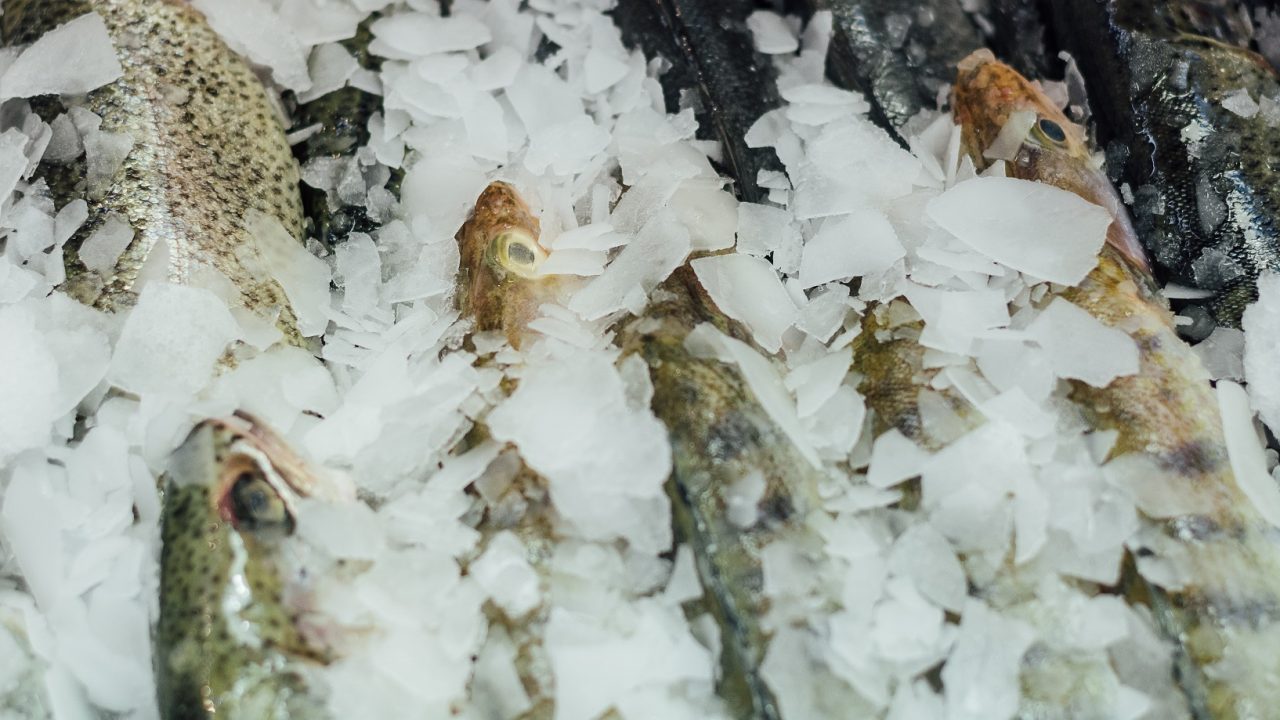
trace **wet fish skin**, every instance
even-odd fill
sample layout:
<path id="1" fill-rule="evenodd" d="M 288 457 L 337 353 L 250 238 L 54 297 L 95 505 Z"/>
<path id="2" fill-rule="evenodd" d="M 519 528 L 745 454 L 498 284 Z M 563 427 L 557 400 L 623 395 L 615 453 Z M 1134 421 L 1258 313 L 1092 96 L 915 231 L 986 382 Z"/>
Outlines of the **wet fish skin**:
<path id="1" fill-rule="evenodd" d="M 668 112 L 679 112 L 679 92 L 684 89 L 696 90 L 702 106 L 698 112 L 699 127 L 713 129 L 713 137 L 722 141 L 724 171 L 735 179 L 742 199 L 758 203 L 768 194 L 756 183 L 760 169 L 779 170 L 781 166 L 772 148 L 749 148 L 744 140 L 748 130 L 764 113 L 781 105 L 771 60 L 756 52 L 746 19 L 756 7 L 751 0 L 620 0 L 614 14 L 628 46 L 639 46 L 648 58 L 663 57 L 674 66 L 663 81 Z"/>
<path id="2" fill-rule="evenodd" d="M 807 17 L 818 11 L 829 10 L 833 13 L 834 31 L 828 58 L 828 76 L 839 86 L 866 94 L 872 105 L 872 119 L 903 142 L 902 127 L 922 110 L 936 108 L 939 91 L 950 85 L 956 62 L 983 45 L 982 37 L 957 0 L 927 0 L 917 3 L 904 3 L 893 0 L 791 0 L 790 4 Z"/>
<path id="3" fill-rule="evenodd" d="M 1205 305 L 1219 323 L 1237 327 L 1244 307 L 1256 298 L 1256 278 L 1262 272 L 1280 269 L 1280 174 L 1280 128 L 1270 127 L 1262 113 L 1246 119 L 1221 106 L 1228 93 L 1244 89 L 1255 99 L 1280 95 L 1280 79 L 1263 58 L 1245 48 L 1248 30 L 1228 0 L 1157 2 L 1150 0 L 1053 0 L 1054 19 L 1062 44 L 1075 54 L 1088 85 L 1091 105 L 1099 120 L 1100 139 L 1114 147 L 1128 149 L 1127 161 L 1114 171 L 1131 186 L 1136 199 L 1132 206 L 1135 227 L 1156 268 L 1157 277 L 1215 292 Z"/>
<path id="4" fill-rule="evenodd" d="M 316 132 L 294 146 L 293 152 L 300 164 L 319 157 L 350 158 L 369 141 L 368 121 L 373 115 L 382 111 L 382 97 L 358 88 L 347 86 L 315 99 L 298 105 L 293 116 L 292 132 L 320 125 Z M 329 247 L 341 242 L 352 232 L 371 233 L 379 227 L 379 223 L 369 217 L 365 207 L 345 205 L 331 209 L 326 193 L 303 183 L 301 187 L 302 201 L 309 233 Z M 369 53 L 368 46 L 372 39 L 370 24 L 381 16 L 376 12 L 359 25 L 354 36 L 339 43 L 353 55 L 361 68 L 377 72 L 381 66 L 381 59 Z M 386 188 L 398 197 L 403 171 L 397 168 L 392 170 Z"/>
<path id="5" fill-rule="evenodd" d="M 286 492 L 305 494 L 311 487 L 299 463 L 280 442 L 254 421 L 238 417 L 200 423 L 172 456 L 166 474 L 161 536 L 160 614 L 154 636 L 157 692 L 161 716 L 174 719 L 238 717 L 277 719 L 324 716 L 323 703 L 308 691 L 306 667 L 325 661 L 323 651 L 310 646 L 299 631 L 294 610 L 287 604 L 283 543 L 294 530 L 294 516 Z"/>
<path id="6" fill-rule="evenodd" d="M 264 87 L 246 63 L 229 50 L 200 14 L 184 3 L 167 0 L 9 0 L 0 21 L 6 44 L 28 43 L 62 23 L 95 10 L 104 19 L 124 71 L 122 79 L 88 94 L 84 106 L 102 117 L 101 131 L 128 134 L 134 146 L 101 197 L 89 197 L 89 219 L 67 245 L 67 279 L 64 289 L 85 302 L 112 311 L 130 306 L 136 298 L 135 282 L 148 259 L 163 263 L 164 274 L 170 282 L 185 283 L 201 268 L 215 268 L 236 286 L 246 307 L 269 316 L 279 311 L 278 324 L 290 342 L 301 344 L 293 313 L 278 283 L 249 270 L 238 254 L 255 246 L 242 224 L 247 213 L 258 210 L 279 221 L 295 238 L 301 237 L 302 217 L 298 169 Z M 78 248 L 112 213 L 126 219 L 136 234 L 109 277 L 100 278 L 75 257 Z M 85 195 L 83 157 L 66 167 L 44 162 L 36 175 L 47 179 L 57 207 Z M 54 99 L 39 99 L 34 104 L 48 123 L 61 108 Z M 163 242 L 166 256 L 152 254 Z"/>
<path id="7" fill-rule="evenodd" d="M 668 430 L 673 452 L 673 472 L 667 484 L 678 541 L 690 545 L 705 593 L 704 601 L 721 631 L 719 692 L 733 717 L 778 719 L 781 711 L 761 672 L 770 637 L 762 623 L 768 607 L 763 588 L 761 550 L 771 542 L 789 536 L 802 543 L 804 514 L 819 507 L 817 472 L 766 413 L 738 370 L 715 359 L 695 356 L 685 345 L 685 339 L 696 326 L 709 322 L 725 333 L 745 341 L 747 336 L 716 308 L 688 265 L 681 267 L 655 291 L 643 317 L 630 320 L 619 329 L 619 342 L 625 354 L 637 354 L 647 363 L 653 388 L 652 410 Z M 735 525 L 726 517 L 732 487 L 753 471 L 761 472 L 765 483 L 758 520 L 746 529 Z"/>
<path id="8" fill-rule="evenodd" d="M 1196 510 L 1155 522 L 1163 552 L 1181 554 L 1188 577 L 1182 588 L 1162 588 L 1141 578 L 1133 562 L 1126 563 L 1121 582 L 1131 602 L 1147 603 L 1165 637 L 1175 644 L 1177 677 L 1194 718 L 1258 718 L 1275 716 L 1274 678 L 1280 675 L 1280 662 L 1272 650 L 1280 632 L 1280 540 L 1237 483 L 1230 466 L 1218 406 L 1206 371 L 1190 348 L 1177 337 L 1168 308 L 1149 291 L 1152 283 L 1146 271 L 1129 259 L 1114 240 L 1104 247 L 1097 266 L 1081 284 L 1060 294 L 1109 326 L 1121 328 L 1138 343 L 1140 370 L 1100 388 L 1072 380 L 1070 397 L 1092 427 L 1115 430 L 1119 435 L 1110 456 L 1143 455 L 1167 483 L 1169 492 L 1179 494 Z M 1065 121 L 1046 97 L 1030 84 L 1007 76 L 1003 82 L 984 84 L 1001 90 L 984 93 L 975 88 L 957 87 L 957 116 L 980 125 L 1001 114 L 968 108 L 968 103 L 1005 103 L 1009 110 L 1031 108 L 1043 118 Z M 1029 140 L 1042 153 L 1062 155 L 1062 162 L 1026 168 L 1015 162 L 1009 166 L 1011 174 L 1076 190 L 1062 175 L 1038 170 L 1081 161 L 1068 147 Z M 982 75 L 1017 76 L 1015 71 L 989 58 L 979 58 L 968 73 L 962 68 L 957 85 L 972 83 Z M 992 136 L 997 127 L 965 132 L 966 140 Z M 981 167 L 983 145 L 968 145 L 970 156 Z M 1083 164 L 1078 174 L 1102 172 Z M 1084 136 L 1078 127 L 1068 135 Z"/>

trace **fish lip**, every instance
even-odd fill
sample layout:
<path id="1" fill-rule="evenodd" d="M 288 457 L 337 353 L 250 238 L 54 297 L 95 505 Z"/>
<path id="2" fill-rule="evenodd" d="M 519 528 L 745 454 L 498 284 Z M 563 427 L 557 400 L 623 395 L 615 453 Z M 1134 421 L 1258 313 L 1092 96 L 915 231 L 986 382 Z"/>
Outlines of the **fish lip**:
<path id="1" fill-rule="evenodd" d="M 313 498 L 330 502 L 349 502 L 355 499 L 355 485 L 343 475 L 321 471 L 305 459 L 263 421 L 247 411 L 237 409 L 231 416 L 204 420 L 207 425 L 226 431 L 253 450 L 257 460 L 272 467 L 289 490 L 284 494 L 286 502 L 292 504 L 291 495 L 301 498 Z"/>

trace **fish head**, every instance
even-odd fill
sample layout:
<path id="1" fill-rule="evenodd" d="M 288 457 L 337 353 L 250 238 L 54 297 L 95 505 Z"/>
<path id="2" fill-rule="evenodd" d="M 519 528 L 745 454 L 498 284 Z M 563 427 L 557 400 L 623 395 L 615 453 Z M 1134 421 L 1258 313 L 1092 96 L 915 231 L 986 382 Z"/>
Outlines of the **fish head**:
<path id="1" fill-rule="evenodd" d="M 541 274 L 540 269 L 548 254 L 539 242 L 540 223 L 514 186 L 496 180 L 487 187 L 477 200 L 473 213 L 458 233 L 461 262 L 459 301 L 461 311 L 472 317 L 477 331 L 502 331 L 514 347 L 518 347 L 530 321 L 535 318 L 541 303 L 554 300 L 560 285 L 559 276 Z"/>
<path id="2" fill-rule="evenodd" d="M 288 540 L 297 530 L 297 505 L 302 497 L 344 497 L 348 490 L 308 470 L 299 457 L 261 423 L 245 414 L 204 422 L 197 425 L 171 457 L 165 476 L 159 618 L 155 640 L 157 688 L 162 710 L 168 717 L 210 717 L 217 713 L 232 716 L 287 717 L 267 708 L 296 711 L 310 704 L 303 666 L 324 661 L 324 653 L 306 640 L 300 622 L 298 581 L 302 574 Z"/>
<path id="3" fill-rule="evenodd" d="M 1072 122 L 1040 88 L 985 49 L 976 51 L 960 62 L 952 96 L 955 120 L 961 126 L 962 144 L 978 168 L 984 168 L 991 163 L 993 148 L 1006 160 L 1005 175 L 1050 184 L 1073 193 L 1108 210 L 1114 219 L 1107 232 L 1107 241 L 1140 271 L 1149 272 L 1147 259 L 1128 215 L 1114 187 L 1092 154 L 1084 128 Z"/>

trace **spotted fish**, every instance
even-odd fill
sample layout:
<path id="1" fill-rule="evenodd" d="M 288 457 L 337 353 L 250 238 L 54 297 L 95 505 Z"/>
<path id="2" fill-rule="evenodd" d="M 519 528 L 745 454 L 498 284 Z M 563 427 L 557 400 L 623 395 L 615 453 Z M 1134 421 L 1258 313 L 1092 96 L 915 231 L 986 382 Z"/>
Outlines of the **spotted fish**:
<path id="1" fill-rule="evenodd" d="M 11 0 L 5 3 L 2 21 L 4 42 L 10 46 L 32 42 L 48 30 L 91 11 L 103 17 L 124 72 L 123 78 L 89 93 L 82 106 L 102 117 L 102 132 L 123 134 L 133 147 L 113 176 L 101 187 L 86 187 L 84 155 L 69 164 L 43 163 L 36 176 L 46 179 L 57 207 L 87 196 L 90 217 L 68 244 L 66 290 L 81 300 L 107 310 L 119 310 L 134 303 L 139 276 L 147 266 L 149 276 L 186 284 L 205 271 L 216 270 L 233 284 L 245 306 L 265 316 L 274 317 L 290 342 L 301 343 L 294 315 L 280 286 L 264 273 L 253 237 L 245 228 L 246 218 L 258 212 L 278 222 L 295 239 L 302 234 L 302 205 L 298 188 L 299 174 L 279 120 L 260 81 L 243 60 L 231 52 L 198 12 L 178 0 Z M 75 254 L 80 244 L 112 216 L 130 225 L 135 237 L 105 277 L 86 268 Z M 48 123 L 64 108 L 55 98 L 42 98 L 32 104 Z"/>
<path id="2" fill-rule="evenodd" d="M 1090 426 L 1119 433 L 1110 458 L 1140 459 L 1150 482 L 1160 482 L 1166 496 L 1177 496 L 1179 509 L 1169 517 L 1148 520 L 1150 533 L 1129 547 L 1137 547 L 1133 561 L 1126 563 L 1121 582 L 1129 601 L 1149 606 L 1158 626 L 1175 646 L 1175 674 L 1193 718 L 1276 718 L 1276 682 L 1280 675 L 1280 656 L 1273 651 L 1280 638 L 1280 543 L 1275 529 L 1261 517 L 1231 471 L 1217 403 L 1207 375 L 1196 355 L 1177 337 L 1168 308 L 1150 291 L 1153 283 L 1103 172 L 1092 163 L 1082 129 L 1070 122 L 1036 86 L 988 54 L 978 53 L 962 62 L 954 93 L 956 119 L 963 127 L 964 146 L 979 168 L 986 163 L 982 153 L 1015 111 L 1034 111 L 1037 119 L 1006 171 L 1009 175 L 1056 185 L 1112 210 L 1115 219 L 1097 266 L 1079 286 L 1063 290 L 1060 295 L 1110 326 L 1120 328 L 1137 341 L 1140 369 L 1101 388 L 1072 380 L 1070 397 Z M 1154 557 L 1177 566 L 1186 581 L 1180 586 L 1162 586 L 1144 579 L 1135 568 Z"/>
<path id="3" fill-rule="evenodd" d="M 225 420 L 211 420 L 199 424 L 171 457 L 165 477 L 161 536 L 160 615 L 154 635 L 154 657 L 159 706 L 163 718 L 181 719 L 226 717 L 274 719 L 324 717 L 323 700 L 317 696 L 308 677 L 327 659 L 326 651 L 305 638 L 299 624 L 299 574 L 288 544 L 296 528 L 296 501 L 300 496 L 337 500 L 352 498 L 350 489 L 316 476 L 280 439 L 255 419 L 240 414 Z"/>

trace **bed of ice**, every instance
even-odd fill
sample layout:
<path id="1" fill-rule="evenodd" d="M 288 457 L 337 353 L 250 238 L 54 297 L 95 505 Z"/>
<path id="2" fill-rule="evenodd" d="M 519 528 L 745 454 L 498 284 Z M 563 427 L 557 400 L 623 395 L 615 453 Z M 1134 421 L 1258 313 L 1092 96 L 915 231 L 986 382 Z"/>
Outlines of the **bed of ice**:
<path id="1" fill-rule="evenodd" d="M 1173 718 L 1169 652 L 1145 612 L 1083 589 L 1115 580 L 1124 548 L 1142 545 L 1141 494 L 1123 468 L 1100 465 L 1114 437 L 1083 427 L 1062 401 L 1065 378 L 1101 385 L 1138 368 L 1135 342 L 1065 301 L 1032 304 L 1087 275 L 1103 242 L 1107 213 L 1062 190 L 1003 177 L 999 163 L 977 178 L 948 115 L 919 117 L 909 153 L 867 120 L 865 99 L 833 87 L 822 76 L 831 19 L 820 13 L 808 26 L 765 12 L 751 18 L 759 50 L 774 56 L 786 104 L 758 121 L 748 141 L 776 149 L 786 171 L 762 173 L 768 204 L 739 203 L 711 165 L 720 148 L 696 138 L 692 110 L 666 115 L 657 79 L 665 64 L 625 48 L 602 0 L 454 0 L 449 18 L 425 0 L 196 0 L 229 44 L 305 100 L 347 83 L 381 90 L 386 105 L 354 167 L 308 166 L 303 175 L 339 200 L 389 217 L 373 236 L 355 234 L 329 256 L 314 242 L 302 251 L 262 218 L 248 218 L 318 354 L 279 344 L 277 332 L 211 287 L 145 283 L 136 308 L 118 317 L 86 308 L 61 293 L 63 245 L 87 215 L 79 202 L 55 211 L 33 174 L 38 159 L 87 156 L 92 174 L 107 179 L 130 147 L 81 108 L 44 125 L 21 99 L 44 93 L 80 94 L 120 76 L 102 20 L 89 14 L 23 49 L 0 52 L 0 227 L 0 492 L 0 716 L 156 718 L 149 635 L 157 610 L 158 473 L 193 423 L 242 408 L 265 420 L 325 471 L 353 479 L 361 499 L 348 503 L 307 502 L 298 510 L 299 550 L 316 569 L 309 617 L 339 658 L 320 672 L 335 717 L 514 718 L 529 707 L 506 632 L 486 622 L 486 603 L 512 617 L 547 608 L 544 644 L 556 682 L 556 718 L 709 718 L 725 713 L 714 693 L 718 646 L 708 616 L 686 617 L 683 605 L 701 593 L 688 548 L 671 549 L 670 510 L 662 485 L 672 466 L 665 431 L 649 410 L 646 368 L 613 346 L 612 323 L 643 311 L 650 291 L 694 252 L 735 249 L 691 261 L 694 272 L 723 311 L 747 326 L 758 349 L 703 326 L 687 339 L 690 348 L 736 366 L 803 456 L 825 471 L 824 506 L 801 518 L 806 543 L 777 542 L 762 551 L 772 639 L 763 671 L 787 718 L 865 716 L 1000 720 L 1016 712 L 1026 657 L 1068 657 L 1088 669 L 1112 718 Z M 545 306 L 522 353 L 487 335 L 462 349 L 469 323 L 455 311 L 456 233 L 481 190 L 494 178 L 515 182 L 540 216 L 548 271 L 582 278 L 567 307 Z M 1266 518 L 1280 521 L 1280 503 L 1251 413 L 1280 424 L 1280 384 L 1271 371 L 1280 348 L 1280 278 L 1266 278 L 1241 331 L 1219 329 L 1197 349 L 1217 383 L 1237 467 Z M 948 441 L 932 452 L 891 431 L 873 438 L 849 350 L 868 312 L 892 332 L 918 332 L 932 376 L 919 398 L 929 435 Z M 520 459 L 546 479 L 559 533 L 545 577 L 538 577 L 513 533 L 483 541 L 473 526 L 482 503 L 500 498 Z M 378 78 L 360 69 L 338 42 L 375 10 L 373 52 L 387 59 Z M 110 267 L 133 235 L 127 225 L 107 223 L 79 251 L 90 267 Z M 750 474 L 734 489 L 733 522 L 751 525 L 764 484 Z M 406 169 L 400 202 L 362 180 L 372 164 Z M 1036 588 L 1030 599 L 1000 603 L 968 594 L 1001 581 Z M 973 430 L 942 401 L 941 391 L 963 395 L 986 420 Z M 895 510 L 904 481 L 921 477 L 920 510 Z M 461 451 L 459 440 L 479 420 L 493 440 Z M 1141 571 L 1162 582 L 1178 570 L 1155 557 Z M 559 48 L 540 61 L 534 54 L 544 37 Z M 218 361 L 231 346 L 240 360 L 230 371 Z M 996 577 L 1010 551 L 1017 573 Z M 941 665 L 941 692 L 923 677 Z"/>

